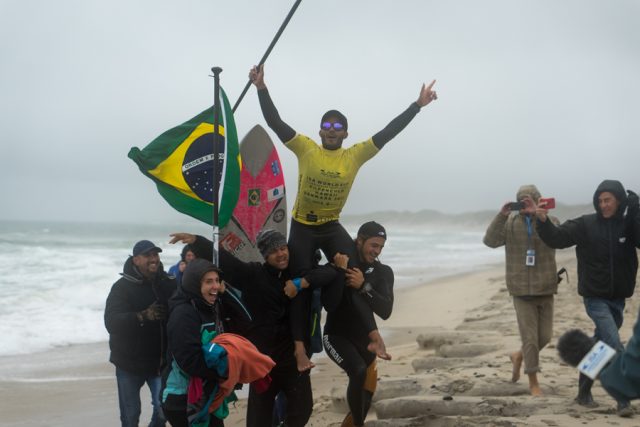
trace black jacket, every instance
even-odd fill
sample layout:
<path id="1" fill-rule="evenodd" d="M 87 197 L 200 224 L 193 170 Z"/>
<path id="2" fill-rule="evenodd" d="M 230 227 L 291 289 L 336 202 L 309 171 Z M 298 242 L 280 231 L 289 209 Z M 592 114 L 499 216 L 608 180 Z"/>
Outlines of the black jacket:
<path id="1" fill-rule="evenodd" d="M 129 372 L 141 375 L 159 375 L 164 361 L 164 356 L 166 349 L 166 340 L 165 321 L 149 322 L 139 322 L 136 315 L 156 301 L 168 306 L 168 300 L 176 289 L 175 279 L 164 272 L 160 263 L 156 276 L 151 280 L 145 279 L 134 266 L 132 256 L 124 264 L 122 276 L 112 287 L 106 302 L 104 318 L 106 328 L 110 334 L 109 343 L 111 351 L 110 360 L 115 366 Z"/>
<path id="2" fill-rule="evenodd" d="M 175 360 L 180 369 L 191 377 L 196 377 L 217 382 L 218 378 L 215 370 L 207 368 L 202 347 L 202 332 L 206 330 L 218 333 L 231 332 L 238 334 L 244 333 L 250 319 L 246 310 L 239 299 L 231 289 L 219 294 L 214 304 L 209 304 L 202 296 L 200 290 L 202 276 L 209 271 L 217 271 L 217 267 L 203 259 L 194 259 L 188 265 L 184 272 L 181 284 L 169 302 L 170 310 L 167 328 L 168 340 L 168 360 Z M 177 410 L 186 409 L 186 398 L 184 394 L 174 395 L 170 394 L 164 403 L 166 408 Z M 166 378 L 170 371 L 166 370 L 163 378 L 166 385 Z"/>
<path id="3" fill-rule="evenodd" d="M 291 328 L 291 301 L 284 293 L 285 282 L 291 278 L 288 270 L 279 270 L 266 263 L 250 262 L 243 262 L 224 250 L 220 250 L 219 255 L 219 262 L 224 280 L 240 290 L 242 294 L 242 300 L 251 314 L 253 320 L 244 335 L 257 347 L 260 352 L 269 356 L 276 362 L 278 369 L 291 365 L 295 366 L 294 347 Z M 317 268 L 307 278 L 311 283 L 318 282 L 328 282 L 341 277 L 343 281 L 345 276 L 332 268 Z M 196 241 L 192 246 L 198 257 L 209 259 L 212 255 L 212 242 L 201 236 L 197 236 Z"/>
<path id="4" fill-rule="evenodd" d="M 636 247 L 640 246 L 640 218 L 637 211 L 624 215 L 627 204 L 627 198 L 622 184 L 617 181 L 606 180 L 602 182 L 595 192 L 593 202 L 597 213 L 585 215 L 556 226 L 550 221 L 542 222 L 537 220 L 537 228 L 539 236 L 548 246 L 559 249 L 576 245 L 576 253 L 578 264 L 578 293 L 584 297 L 598 297 L 611 299 L 631 297 L 634 291 L 638 266 Z M 602 217 L 598 204 L 598 196 L 605 190 L 615 195 L 620 204 L 614 216 L 607 219 Z"/>
<path id="5" fill-rule="evenodd" d="M 200 293 L 200 282 L 204 274 L 209 271 L 210 262 L 200 259 L 190 261 L 188 268 L 183 276 L 183 281 L 169 303 L 170 307 L 168 326 L 168 345 L 170 354 L 174 357 L 181 369 L 191 376 L 195 376 L 203 378 L 216 378 L 215 373 L 206 366 L 202 349 L 201 336 L 203 330 L 214 331 L 218 333 L 231 332 L 239 334 L 243 333 L 250 320 L 248 313 L 239 302 L 239 298 L 231 291 L 219 293 L 218 297 L 213 305 L 206 302 Z"/>

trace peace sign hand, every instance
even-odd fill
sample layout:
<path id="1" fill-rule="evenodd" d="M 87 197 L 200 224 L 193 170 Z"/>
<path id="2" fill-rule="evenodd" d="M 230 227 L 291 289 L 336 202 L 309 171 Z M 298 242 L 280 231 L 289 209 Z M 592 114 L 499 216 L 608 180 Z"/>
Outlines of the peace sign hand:
<path id="1" fill-rule="evenodd" d="M 438 99 L 436 91 L 432 89 L 436 82 L 435 78 L 429 85 L 423 84 L 420 93 L 418 100 L 415 103 L 421 107 L 424 107 L 434 100 Z"/>

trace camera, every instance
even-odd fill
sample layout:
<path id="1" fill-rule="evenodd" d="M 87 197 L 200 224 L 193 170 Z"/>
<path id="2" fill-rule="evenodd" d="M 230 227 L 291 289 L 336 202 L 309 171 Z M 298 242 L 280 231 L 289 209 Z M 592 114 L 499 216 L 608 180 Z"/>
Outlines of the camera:
<path id="1" fill-rule="evenodd" d="M 521 210 L 525 208 L 525 206 L 524 202 L 512 202 L 507 206 L 509 206 L 509 210 L 513 211 L 517 211 Z"/>

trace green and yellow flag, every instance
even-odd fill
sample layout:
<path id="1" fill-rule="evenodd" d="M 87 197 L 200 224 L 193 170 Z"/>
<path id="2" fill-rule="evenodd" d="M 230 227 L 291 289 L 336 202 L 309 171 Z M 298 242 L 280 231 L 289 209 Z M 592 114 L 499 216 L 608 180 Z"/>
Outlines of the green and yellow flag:
<path id="1" fill-rule="evenodd" d="M 213 157 L 213 137 L 214 133 L 213 116 L 215 110 L 211 107 L 188 121 L 163 133 L 141 150 L 136 147 L 132 148 L 128 155 L 138 166 L 142 172 L 156 183 L 158 191 L 171 206 L 181 212 L 209 224 L 213 225 Z M 220 198 L 219 209 L 219 227 L 224 227 L 230 218 L 238 199 L 240 170 L 241 166 L 237 133 L 231 108 L 225 93 L 221 88 L 221 109 L 219 128 L 220 137 L 218 176 Z"/>

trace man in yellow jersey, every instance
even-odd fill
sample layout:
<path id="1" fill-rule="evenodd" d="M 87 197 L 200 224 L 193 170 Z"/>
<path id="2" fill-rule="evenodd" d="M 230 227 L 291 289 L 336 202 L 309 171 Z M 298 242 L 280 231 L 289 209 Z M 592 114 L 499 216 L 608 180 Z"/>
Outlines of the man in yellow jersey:
<path id="1" fill-rule="evenodd" d="M 428 86 L 423 84 L 418 99 L 384 128 L 369 139 L 347 148 L 342 148 L 343 141 L 348 135 L 348 123 L 346 117 L 337 110 L 330 110 L 321 118 L 319 135 L 323 144 L 319 145 L 309 137 L 298 133 L 282 120 L 270 97 L 264 78 L 264 70 L 262 66 L 250 69 L 249 77 L 257 89 L 262 112 L 268 125 L 285 145 L 297 155 L 299 168 L 298 183 L 299 187 L 293 210 L 293 214 L 288 242 L 291 255 L 291 272 L 297 274 L 304 273 L 312 268 L 316 249 L 321 249 L 330 261 L 337 252 L 348 254 L 351 260 L 357 260 L 351 237 L 339 222 L 339 216 L 360 167 L 379 152 L 382 147 L 404 129 L 422 108 L 438 97 L 433 89 L 435 79 Z"/>
<path id="2" fill-rule="evenodd" d="M 301 277 L 313 267 L 315 251 L 321 249 L 328 260 L 332 260 L 337 252 L 349 256 L 349 269 L 356 269 L 357 254 L 350 235 L 339 222 L 339 215 L 347 200 L 348 195 L 360 167 L 379 152 L 382 147 L 404 129 L 423 107 L 438 98 L 433 88 L 435 79 L 428 85 L 422 84 L 418 99 L 384 128 L 367 140 L 342 149 L 343 140 L 348 136 L 348 123 L 346 117 L 336 109 L 326 112 L 321 119 L 319 135 L 322 142 L 321 146 L 307 136 L 298 133 L 282 120 L 271 98 L 264 80 L 263 65 L 250 69 L 249 78 L 257 89 L 260 104 L 265 121 L 287 148 L 293 151 L 298 159 L 298 191 L 293 210 L 288 243 L 290 254 L 290 270 L 294 277 Z M 305 336 L 294 336 L 298 366 L 312 366 L 298 345 L 304 340 Z M 382 338 L 378 335 L 378 342 L 372 337 L 372 347 L 379 356 L 386 355 Z"/>

